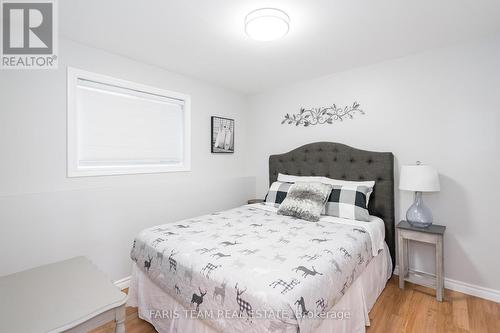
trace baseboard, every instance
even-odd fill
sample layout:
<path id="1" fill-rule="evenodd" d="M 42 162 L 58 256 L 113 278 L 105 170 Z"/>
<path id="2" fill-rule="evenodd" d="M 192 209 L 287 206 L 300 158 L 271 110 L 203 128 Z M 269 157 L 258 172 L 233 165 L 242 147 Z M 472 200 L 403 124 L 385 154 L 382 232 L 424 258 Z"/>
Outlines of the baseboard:
<path id="1" fill-rule="evenodd" d="M 444 283 L 445 288 L 455 291 L 485 299 L 500 303 L 500 290 L 491 289 L 452 279 L 448 278 L 445 278 Z M 419 273 L 423 275 L 414 275 L 409 278 L 410 282 L 423 285 L 432 285 L 432 281 L 424 275 L 435 277 L 435 275 L 426 272 L 418 271 L 414 270 L 415 273 Z M 394 272 L 395 275 L 398 275 L 399 267 L 396 265 Z"/>
<path id="2" fill-rule="evenodd" d="M 455 291 L 500 303 L 500 291 L 498 290 L 483 287 L 448 278 L 445 278 L 444 285 L 445 283 L 445 288 Z M 419 271 L 414 271 L 423 275 L 415 275 L 410 278 L 411 282 L 422 285 L 432 285 L 432 281 L 427 277 L 425 275 L 434 277 L 436 275 L 425 272 Z M 129 288 L 131 276 L 127 276 L 114 282 L 115 285 L 122 290 Z M 394 270 L 394 275 L 399 275 L 398 273 L 399 269 L 397 265 Z"/>
<path id="3" fill-rule="evenodd" d="M 132 276 L 127 276 L 127 277 L 114 281 L 114 284 L 119 288 L 122 290 L 129 288 L 131 277 Z"/>

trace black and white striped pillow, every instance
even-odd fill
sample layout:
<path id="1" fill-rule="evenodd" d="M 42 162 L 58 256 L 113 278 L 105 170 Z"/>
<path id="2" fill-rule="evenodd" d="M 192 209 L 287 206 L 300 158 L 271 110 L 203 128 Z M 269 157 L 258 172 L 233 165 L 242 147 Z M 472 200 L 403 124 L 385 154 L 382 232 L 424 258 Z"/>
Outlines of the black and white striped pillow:
<path id="1" fill-rule="evenodd" d="M 334 185 L 329 198 L 325 206 L 324 213 L 326 215 L 361 221 L 370 221 L 370 216 L 367 207 L 367 198 L 374 188 L 366 186 L 353 186 L 355 185 L 338 186 Z"/>
<path id="2" fill-rule="evenodd" d="M 292 184 L 292 183 L 276 181 L 276 182 L 272 183 L 266 196 L 264 201 L 266 205 L 274 206 L 275 207 L 279 207 L 280 205 L 286 197 L 289 190 Z"/>

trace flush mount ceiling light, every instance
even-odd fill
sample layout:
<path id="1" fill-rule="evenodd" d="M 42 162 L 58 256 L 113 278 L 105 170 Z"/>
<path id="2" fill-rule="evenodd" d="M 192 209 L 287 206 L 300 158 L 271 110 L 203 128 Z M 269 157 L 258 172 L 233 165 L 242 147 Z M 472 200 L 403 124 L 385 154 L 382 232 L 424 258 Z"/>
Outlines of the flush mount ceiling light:
<path id="1" fill-rule="evenodd" d="M 284 11 L 273 8 L 263 8 L 252 11 L 245 17 L 245 30 L 248 36 L 259 41 L 269 41 L 278 39 L 284 36 L 288 33 L 289 29 L 290 18 Z"/>

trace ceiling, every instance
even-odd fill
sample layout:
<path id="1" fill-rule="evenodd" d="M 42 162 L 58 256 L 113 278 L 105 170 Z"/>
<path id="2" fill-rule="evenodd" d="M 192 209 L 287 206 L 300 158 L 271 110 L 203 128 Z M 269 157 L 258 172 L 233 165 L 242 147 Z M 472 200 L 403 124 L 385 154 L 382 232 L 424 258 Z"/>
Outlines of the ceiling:
<path id="1" fill-rule="evenodd" d="M 98 48 L 233 89 L 248 94 L 257 93 L 293 82 L 407 55 L 453 43 L 472 39 L 500 31 L 500 0 L 267 0 L 140 0 L 72 0 L 59 2 L 60 32 L 62 36 Z M 259 42 L 249 39 L 243 31 L 244 16 L 249 12 L 260 7 L 277 7 L 287 12 L 291 20 L 290 32 L 285 38 L 271 42 Z"/>

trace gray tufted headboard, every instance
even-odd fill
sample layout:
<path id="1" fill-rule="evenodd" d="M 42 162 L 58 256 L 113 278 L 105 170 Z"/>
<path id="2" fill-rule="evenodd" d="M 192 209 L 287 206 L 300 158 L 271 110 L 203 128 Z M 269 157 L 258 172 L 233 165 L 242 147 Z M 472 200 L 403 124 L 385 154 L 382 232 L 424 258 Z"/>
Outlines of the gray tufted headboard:
<path id="1" fill-rule="evenodd" d="M 394 155 L 389 152 L 373 152 L 356 149 L 343 144 L 328 142 L 318 142 L 305 145 L 283 154 L 271 155 L 269 159 L 269 176 L 270 184 L 277 180 L 278 173 L 303 176 L 325 176 L 330 178 L 357 181 L 376 180 L 374 191 L 371 196 L 368 209 L 370 214 L 382 218 L 385 224 L 385 240 L 389 248 L 394 268 L 395 257 L 394 202 Z"/>

